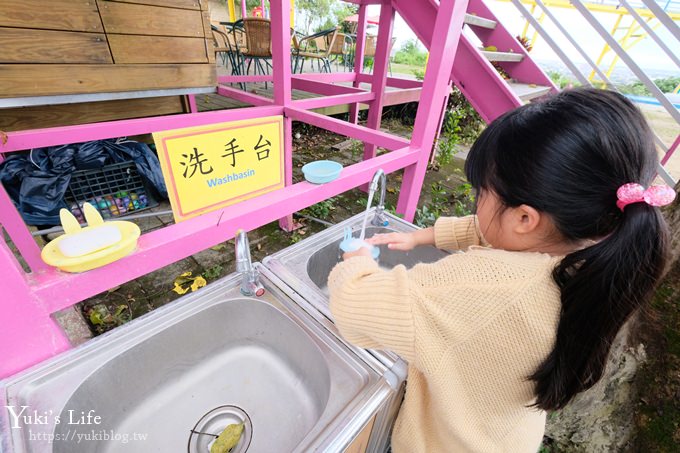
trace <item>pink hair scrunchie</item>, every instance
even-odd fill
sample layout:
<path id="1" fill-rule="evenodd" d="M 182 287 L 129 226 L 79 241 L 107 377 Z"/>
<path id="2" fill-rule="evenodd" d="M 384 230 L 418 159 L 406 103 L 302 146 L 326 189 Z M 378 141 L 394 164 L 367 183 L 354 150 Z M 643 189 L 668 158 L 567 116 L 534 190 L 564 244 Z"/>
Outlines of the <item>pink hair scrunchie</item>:
<path id="1" fill-rule="evenodd" d="M 617 205 L 622 212 L 628 204 L 644 202 L 652 206 L 664 206 L 669 204 L 675 199 L 676 195 L 675 191 L 670 187 L 666 185 L 653 185 L 646 189 L 642 185 L 635 183 L 628 183 L 621 186 L 617 191 Z"/>

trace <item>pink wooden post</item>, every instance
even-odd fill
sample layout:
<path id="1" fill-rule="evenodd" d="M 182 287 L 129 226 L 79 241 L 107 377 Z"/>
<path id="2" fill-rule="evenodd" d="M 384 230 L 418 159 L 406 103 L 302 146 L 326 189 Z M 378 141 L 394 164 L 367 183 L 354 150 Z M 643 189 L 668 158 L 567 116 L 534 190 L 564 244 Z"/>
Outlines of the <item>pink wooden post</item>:
<path id="1" fill-rule="evenodd" d="M 37 272 L 48 267 L 40 257 L 40 249 L 31 234 L 21 216 L 14 205 L 1 182 L 0 185 L 0 218 L 0 227 L 3 227 L 7 232 L 17 248 L 33 272 Z"/>
<path id="2" fill-rule="evenodd" d="M 196 102 L 195 95 L 189 95 L 187 96 L 190 110 L 191 113 L 197 113 L 198 111 L 197 105 Z"/>
<path id="3" fill-rule="evenodd" d="M 355 88 L 360 86 L 359 75 L 363 72 L 364 59 L 365 43 L 367 20 L 367 5 L 361 4 L 359 8 L 357 34 L 355 46 L 354 67 L 354 72 L 356 76 L 355 80 L 353 84 Z M 356 124 L 358 121 L 359 106 L 357 102 L 350 105 L 349 114 L 349 122 Z"/>
<path id="4" fill-rule="evenodd" d="M 0 274 L 2 278 L 0 285 L 0 318 L 2 325 L 0 340 L 0 378 L 10 375 L 46 358 L 70 348 L 70 344 L 55 321 L 50 317 L 50 313 L 38 299 L 28 284 L 27 277 L 4 241 L 0 236 Z M 67 294 L 62 294 L 57 297 L 66 298 Z"/>
<path id="5" fill-rule="evenodd" d="M 246 18 L 247 16 L 247 9 L 246 0 L 242 0 L 241 2 L 242 18 Z"/>
<path id="6" fill-rule="evenodd" d="M 417 113 L 411 142 L 411 146 L 420 149 L 420 158 L 416 164 L 408 167 L 404 170 L 403 180 L 397 207 L 397 211 L 404 214 L 404 218 L 408 221 L 412 221 L 414 217 L 427 166 L 429 154 L 435 137 L 437 133 L 438 119 L 444 100 L 448 94 L 448 85 L 456 52 L 460 38 L 467 6 L 468 0 L 441 0 L 433 31 L 429 60 L 427 65 L 422 94 Z"/>
<path id="7" fill-rule="evenodd" d="M 290 21 L 290 0 L 270 2 L 271 27 L 274 87 L 274 104 L 284 107 L 290 105 L 292 101 L 290 44 L 291 40 Z M 292 120 L 284 116 L 284 162 L 285 186 L 292 185 Z M 295 228 L 292 213 L 278 220 L 279 226 L 286 231 L 291 231 Z"/>
<path id="8" fill-rule="evenodd" d="M 446 113 L 446 109 L 450 95 L 451 86 L 451 82 L 449 82 L 449 89 L 447 90 L 447 94 L 443 102 L 443 105 L 440 113 L 440 117 L 438 121 L 437 131 L 434 139 L 433 144 L 431 156 L 429 161 L 429 165 L 434 164 L 435 159 L 441 131 Z"/>
<path id="9" fill-rule="evenodd" d="M 372 85 L 372 92 L 376 97 L 370 104 L 367 122 L 367 127 L 378 130 L 380 128 L 383 106 L 384 102 L 383 97 L 386 87 L 386 83 L 389 61 L 389 56 L 395 12 L 390 0 L 383 0 L 381 7 L 379 23 L 379 30 L 374 61 L 374 67 Z M 376 146 L 372 144 L 365 144 L 363 160 L 367 160 L 375 157 L 376 151 Z M 363 185 L 362 190 L 367 190 L 367 185 Z"/>

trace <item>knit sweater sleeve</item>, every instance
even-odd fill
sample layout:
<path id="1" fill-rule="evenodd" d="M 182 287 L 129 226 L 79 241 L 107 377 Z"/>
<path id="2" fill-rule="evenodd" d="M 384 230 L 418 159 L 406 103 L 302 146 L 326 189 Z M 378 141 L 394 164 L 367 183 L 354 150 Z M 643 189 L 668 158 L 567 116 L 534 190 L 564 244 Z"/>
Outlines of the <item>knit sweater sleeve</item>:
<path id="1" fill-rule="evenodd" d="M 440 217 L 436 222 L 434 226 L 435 234 L 435 246 L 442 249 L 457 250 L 464 250 L 473 245 L 480 245 L 487 246 L 488 244 L 484 239 L 479 229 L 476 214 L 463 217 Z"/>
<path id="2" fill-rule="evenodd" d="M 337 326 L 344 338 L 358 346 L 377 349 L 389 349 L 409 360 L 414 358 L 415 331 L 412 306 L 415 290 L 409 283 L 406 269 L 402 264 L 389 271 L 382 270 L 375 261 L 368 257 L 358 256 L 337 264 L 329 276 L 328 286 L 330 294 L 330 308 Z"/>

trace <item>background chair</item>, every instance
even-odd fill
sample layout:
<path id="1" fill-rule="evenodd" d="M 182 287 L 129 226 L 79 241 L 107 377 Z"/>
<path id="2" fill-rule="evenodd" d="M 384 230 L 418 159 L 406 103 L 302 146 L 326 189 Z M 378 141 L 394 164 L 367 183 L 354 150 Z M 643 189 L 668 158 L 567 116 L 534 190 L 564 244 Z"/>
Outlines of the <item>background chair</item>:
<path id="1" fill-rule="evenodd" d="M 271 25 L 270 20 L 262 18 L 245 18 L 243 21 L 243 27 L 245 32 L 246 44 L 247 49 L 242 53 L 246 60 L 248 60 L 246 71 L 248 75 L 252 63 L 255 62 L 254 71 L 255 76 L 259 73 L 262 75 L 269 74 L 269 69 L 273 68 L 270 62 L 272 58 L 271 47 Z M 267 88 L 267 82 L 265 82 L 265 88 Z"/>
<path id="2" fill-rule="evenodd" d="M 367 35 L 365 43 L 364 60 L 364 68 L 367 64 L 367 58 L 371 58 L 371 63 L 369 67 L 369 74 L 373 71 L 374 62 L 377 44 L 377 36 L 371 35 Z M 392 37 L 389 44 L 388 53 L 388 63 L 389 73 L 392 77 L 391 61 L 390 54 L 391 56 L 392 49 L 396 41 L 396 37 Z"/>
<path id="3" fill-rule="evenodd" d="M 338 60 L 342 58 L 343 69 L 352 69 L 351 65 L 351 48 L 353 44 L 353 40 L 348 34 L 340 33 L 338 32 L 329 53 L 331 63 L 335 62 L 337 70 L 338 64 Z"/>
<path id="4" fill-rule="evenodd" d="M 221 26 L 213 25 L 211 27 L 215 54 L 216 58 L 220 58 L 226 68 L 228 62 L 233 76 L 240 74 L 237 47 L 233 41 L 233 37 L 229 31 Z"/>
<path id="5" fill-rule="evenodd" d="M 331 51 L 337 38 L 338 32 L 337 28 L 333 28 L 316 33 L 302 38 L 299 42 L 296 57 L 294 72 L 299 68 L 299 72 L 303 71 L 305 60 L 308 58 L 317 60 L 319 72 L 331 72 L 330 60 L 329 59 Z"/>

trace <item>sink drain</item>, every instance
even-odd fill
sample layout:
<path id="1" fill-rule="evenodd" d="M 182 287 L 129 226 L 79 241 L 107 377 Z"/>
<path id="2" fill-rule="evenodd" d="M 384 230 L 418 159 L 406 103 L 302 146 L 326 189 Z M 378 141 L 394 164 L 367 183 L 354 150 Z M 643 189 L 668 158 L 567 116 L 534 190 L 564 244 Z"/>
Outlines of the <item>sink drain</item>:
<path id="1" fill-rule="evenodd" d="M 249 416 L 242 408 L 232 405 L 224 405 L 213 409 L 201 417 L 193 428 L 189 437 L 188 448 L 188 453 L 209 453 L 212 445 L 215 440 L 229 424 L 235 424 L 244 423 L 244 429 L 239 442 L 229 453 L 245 453 L 249 447 L 252 440 L 253 429 L 251 420 Z"/>

